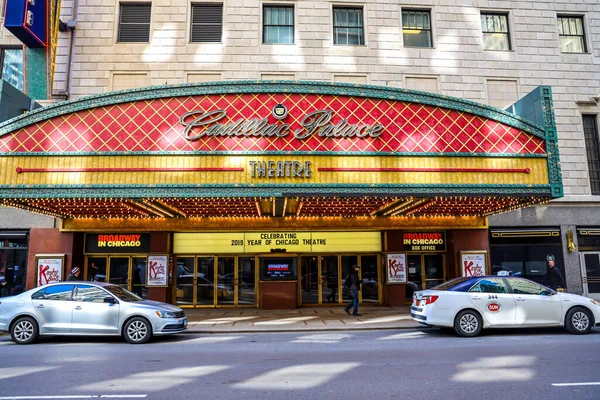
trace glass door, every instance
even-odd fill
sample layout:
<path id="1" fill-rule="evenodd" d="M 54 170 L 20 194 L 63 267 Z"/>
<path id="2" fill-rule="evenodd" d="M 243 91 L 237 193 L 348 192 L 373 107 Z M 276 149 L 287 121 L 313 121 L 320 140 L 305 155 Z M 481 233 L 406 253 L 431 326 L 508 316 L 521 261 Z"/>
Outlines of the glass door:
<path id="1" fill-rule="evenodd" d="M 86 274 L 84 280 L 102 282 L 106 282 L 107 270 L 107 257 L 88 257 L 87 261 L 87 265 Z"/>
<path id="2" fill-rule="evenodd" d="M 301 286 L 301 296 L 302 304 L 319 304 L 319 279 L 318 256 L 305 256 L 301 257 L 300 270 L 301 278 L 300 282 Z"/>
<path id="3" fill-rule="evenodd" d="M 406 297 L 407 301 L 412 301 L 412 297 L 414 292 L 423 289 L 423 282 L 422 267 L 421 258 L 422 258 L 420 254 L 407 254 L 408 276 L 408 282 L 406 288 Z"/>
<path id="4" fill-rule="evenodd" d="M 130 257 L 109 257 L 109 283 L 115 284 L 121 286 L 126 289 L 131 290 L 130 269 Z"/>
<path id="5" fill-rule="evenodd" d="M 235 305 L 236 289 L 238 285 L 236 281 L 237 277 L 235 265 L 235 257 L 217 257 L 218 262 L 217 279 L 217 287 L 216 294 L 217 292 L 216 305 L 226 305 L 231 306 Z"/>
<path id="6" fill-rule="evenodd" d="M 583 288 L 584 295 L 596 299 L 600 299 L 600 252 L 580 252 L 582 274 Z"/>
<path id="7" fill-rule="evenodd" d="M 198 257 L 196 264 L 197 268 L 193 273 L 196 293 L 194 306 L 214 306 L 215 302 L 215 287 L 214 278 L 215 272 L 214 263 L 215 257 Z"/>
<path id="8" fill-rule="evenodd" d="M 359 265 L 358 260 L 358 256 L 354 255 L 342 255 L 341 258 L 341 265 L 342 287 L 342 302 L 344 303 L 349 302 L 352 298 L 350 289 L 345 286 L 345 280 L 349 274 L 353 271 L 353 265 Z"/>
<path id="9" fill-rule="evenodd" d="M 136 294 L 144 299 L 147 299 L 146 274 L 146 267 L 147 257 L 132 257 L 132 268 L 131 266 L 132 275 L 131 279 L 132 283 L 132 291 Z"/>
<path id="10" fill-rule="evenodd" d="M 238 305 L 256 305 L 256 257 L 238 257 L 238 273 L 237 280 L 238 284 L 237 288 L 238 294 Z"/>
<path id="11" fill-rule="evenodd" d="M 339 303 L 339 277 L 338 256 L 321 256 L 321 274 L 323 278 L 322 283 L 322 302 L 335 303 Z"/>
<path id="12" fill-rule="evenodd" d="M 178 257 L 176 260 L 176 277 L 175 281 L 176 283 L 175 296 L 177 305 L 184 306 L 191 306 L 195 305 L 194 298 L 195 300 L 194 291 L 196 283 L 194 278 L 195 264 L 195 257 Z"/>
<path id="13" fill-rule="evenodd" d="M 445 279 L 444 256 L 443 254 L 423 254 L 423 260 L 425 280 L 425 285 L 424 289 L 429 289 L 439 284 L 443 283 Z"/>
<path id="14" fill-rule="evenodd" d="M 379 257 L 376 255 L 362 255 L 360 258 L 361 273 L 363 281 L 362 288 L 362 303 L 379 303 L 379 267 L 378 269 L 379 261 Z"/>

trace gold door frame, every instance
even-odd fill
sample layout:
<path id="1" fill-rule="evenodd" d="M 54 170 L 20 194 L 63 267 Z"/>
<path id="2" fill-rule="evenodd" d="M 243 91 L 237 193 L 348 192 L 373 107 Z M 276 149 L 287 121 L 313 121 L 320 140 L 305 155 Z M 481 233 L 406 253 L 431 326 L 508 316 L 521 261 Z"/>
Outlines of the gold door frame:
<path id="1" fill-rule="evenodd" d="M 114 253 L 106 254 L 108 253 L 91 253 L 85 254 L 84 261 L 84 277 L 89 278 L 88 274 L 89 258 L 106 258 L 106 277 L 105 279 L 106 283 L 110 283 L 110 260 L 113 258 L 127 258 L 128 260 L 127 286 L 127 290 L 132 291 L 133 286 L 132 279 L 132 258 L 146 258 L 146 262 L 147 260 L 148 254 L 144 253 L 128 253 L 124 254 Z"/>
<path id="2" fill-rule="evenodd" d="M 447 279 L 447 270 L 446 257 L 446 253 L 435 252 L 435 253 L 429 252 L 431 253 L 413 253 L 410 255 L 419 255 L 421 258 L 421 276 L 422 284 L 421 286 L 422 290 L 425 290 L 427 286 L 427 281 L 438 280 L 440 279 L 427 279 L 426 275 L 425 266 L 425 260 L 424 262 L 425 256 L 430 256 L 428 255 L 437 256 L 442 255 L 442 263 L 443 271 L 442 282 L 445 282 Z"/>
<path id="3" fill-rule="evenodd" d="M 172 289 L 172 297 L 174 300 L 174 304 L 182 308 L 256 308 L 258 304 L 259 293 L 258 274 L 259 270 L 258 263 L 258 255 L 245 255 L 229 254 L 225 255 L 205 254 L 179 254 L 174 255 L 175 261 L 175 270 L 174 283 Z M 228 304 L 222 305 L 218 304 L 218 267 L 219 257 L 226 258 L 234 258 L 234 276 L 233 280 L 234 300 L 234 304 Z M 212 305 L 207 304 L 197 305 L 197 291 L 198 285 L 197 281 L 198 267 L 198 258 L 213 258 L 213 301 Z M 177 303 L 177 274 L 177 260 L 180 258 L 193 258 L 193 273 L 192 286 L 193 284 L 192 297 L 192 305 L 180 304 Z M 240 257 L 254 259 L 254 264 L 255 300 L 254 304 L 247 304 L 239 305 L 239 274 L 238 270 Z"/>
<path id="4" fill-rule="evenodd" d="M 360 266 L 359 278 L 362 279 L 362 256 L 376 256 L 377 272 L 378 297 L 377 304 L 381 304 L 383 291 L 382 282 L 382 276 L 381 253 L 326 253 L 312 254 L 308 253 L 306 254 L 300 254 L 298 264 L 299 274 L 297 292 L 299 306 L 327 306 L 331 304 L 343 305 L 344 301 L 342 292 L 343 288 L 342 283 L 343 278 L 342 273 L 342 257 L 347 256 L 356 256 L 358 265 Z M 317 256 L 318 292 L 318 303 L 303 303 L 302 298 L 302 257 L 314 257 Z M 322 259 L 329 256 L 337 256 L 338 282 L 338 299 L 337 303 L 329 303 L 323 304 L 322 297 L 323 291 L 322 268 Z M 362 304 L 362 286 L 359 295 L 359 304 Z M 444 263 L 444 275 L 445 273 L 445 261 Z"/>

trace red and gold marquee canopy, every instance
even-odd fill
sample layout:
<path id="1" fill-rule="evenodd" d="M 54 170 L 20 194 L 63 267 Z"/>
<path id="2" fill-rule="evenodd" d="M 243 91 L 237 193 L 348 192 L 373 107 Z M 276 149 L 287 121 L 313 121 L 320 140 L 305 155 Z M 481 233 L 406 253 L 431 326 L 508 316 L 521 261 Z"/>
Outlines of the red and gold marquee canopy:
<path id="1" fill-rule="evenodd" d="M 382 87 L 308 82 L 224 82 L 218 83 L 147 88 L 101 95 L 45 107 L 0 125 L 0 203 L 70 219 L 93 218 L 154 218 L 285 217 L 305 218 L 329 216 L 382 218 L 444 216 L 484 216 L 545 201 L 562 194 L 550 90 L 541 86 L 535 93 L 543 105 L 536 122 L 483 105 L 438 95 Z"/>

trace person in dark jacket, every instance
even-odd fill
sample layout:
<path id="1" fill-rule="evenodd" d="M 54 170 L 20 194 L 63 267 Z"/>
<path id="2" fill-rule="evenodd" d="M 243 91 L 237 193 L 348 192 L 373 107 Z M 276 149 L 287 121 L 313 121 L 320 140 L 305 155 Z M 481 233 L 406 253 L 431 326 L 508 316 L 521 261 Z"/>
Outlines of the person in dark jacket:
<path id="1" fill-rule="evenodd" d="M 549 287 L 556 291 L 559 287 L 566 288 L 565 280 L 559 268 L 555 266 L 555 259 L 554 255 L 550 254 L 546 257 L 549 267 L 546 278 Z"/>
<path id="2" fill-rule="evenodd" d="M 79 280 L 80 270 L 78 267 L 73 267 L 71 273 L 67 278 L 66 281 L 77 281 Z"/>
<path id="3" fill-rule="evenodd" d="M 363 282 L 359 277 L 359 268 L 358 264 L 353 266 L 353 271 L 346 276 L 346 281 L 350 281 L 349 286 L 350 284 L 350 289 L 352 297 L 352 301 L 345 307 L 345 312 L 349 315 L 350 308 L 354 307 L 352 316 L 361 316 L 358 313 L 358 308 L 359 298 L 358 293 L 360 286 Z"/>

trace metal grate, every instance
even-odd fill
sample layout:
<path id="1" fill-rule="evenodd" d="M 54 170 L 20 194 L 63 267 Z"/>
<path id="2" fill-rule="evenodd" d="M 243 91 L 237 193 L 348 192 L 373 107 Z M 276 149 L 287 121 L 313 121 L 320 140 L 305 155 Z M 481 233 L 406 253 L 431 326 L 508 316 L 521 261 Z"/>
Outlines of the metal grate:
<path id="1" fill-rule="evenodd" d="M 223 15 L 223 4 L 215 3 L 208 4 L 205 3 L 201 4 L 192 4 L 191 30 L 190 37 L 190 42 L 222 42 Z"/>
<path id="2" fill-rule="evenodd" d="M 118 36 L 117 42 L 149 42 L 150 36 L 151 8 L 151 3 L 120 3 L 120 14 Z"/>
<path id="3" fill-rule="evenodd" d="M 599 140 L 600 140 L 596 122 L 597 115 L 583 115 L 583 121 L 584 133 L 588 165 L 591 190 L 593 195 L 600 195 L 600 145 Z"/>

